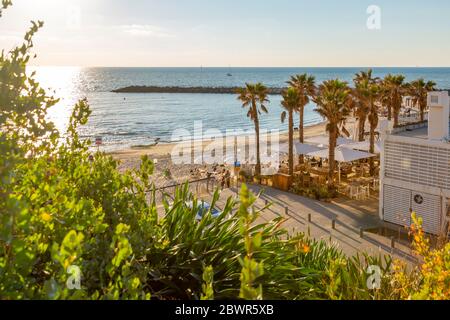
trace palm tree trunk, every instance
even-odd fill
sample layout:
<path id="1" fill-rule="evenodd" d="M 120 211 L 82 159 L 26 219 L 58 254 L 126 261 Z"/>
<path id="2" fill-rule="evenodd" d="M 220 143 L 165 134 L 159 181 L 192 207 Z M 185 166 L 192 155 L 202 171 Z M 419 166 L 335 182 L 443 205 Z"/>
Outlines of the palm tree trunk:
<path id="1" fill-rule="evenodd" d="M 424 115 L 426 107 L 426 105 L 425 105 L 421 103 L 420 103 L 419 107 L 420 111 L 420 120 L 422 123 L 425 119 L 424 118 L 425 115 Z"/>
<path id="2" fill-rule="evenodd" d="M 304 142 L 304 107 L 300 107 L 302 108 L 299 108 L 300 122 L 299 123 L 299 142 L 303 144 Z M 299 157 L 299 163 L 302 164 L 304 163 L 304 157 L 305 156 L 301 155 Z"/>
<path id="3" fill-rule="evenodd" d="M 390 105 L 388 105 L 388 120 L 391 121 L 392 119 L 392 106 Z"/>
<path id="4" fill-rule="evenodd" d="M 293 112 L 291 109 L 289 112 L 289 175 L 292 176 L 293 176 L 294 170 L 294 163 L 293 144 L 294 140 L 293 129 L 294 124 L 293 123 Z"/>
<path id="5" fill-rule="evenodd" d="M 329 190 L 333 190 L 334 188 L 334 181 L 335 161 L 335 150 L 337 142 L 337 129 L 333 127 L 330 131 L 329 136 L 329 165 L 328 182 L 328 186 Z M 331 126 L 333 126 L 332 123 Z"/>
<path id="6" fill-rule="evenodd" d="M 365 127 L 366 117 L 360 115 L 359 120 L 359 125 L 358 130 L 359 128 L 359 133 L 358 137 L 359 141 L 364 141 L 365 139 Z"/>
<path id="7" fill-rule="evenodd" d="M 256 163 L 255 174 L 256 176 L 260 176 L 261 174 L 261 169 L 260 150 L 260 134 L 259 136 L 260 131 L 259 124 L 259 120 L 257 116 L 255 118 L 255 124 L 256 142 Z"/>
<path id="8" fill-rule="evenodd" d="M 401 111 L 397 108 L 395 106 L 393 111 L 394 115 L 394 128 L 397 127 L 398 127 L 399 123 L 399 111 Z"/>
<path id="9" fill-rule="evenodd" d="M 372 123 L 371 122 L 370 131 L 370 145 L 369 152 L 372 154 L 376 153 L 375 152 L 375 132 L 376 126 Z M 372 178 L 375 174 L 375 166 L 374 159 L 372 156 L 369 160 L 370 166 L 370 174 Z"/>

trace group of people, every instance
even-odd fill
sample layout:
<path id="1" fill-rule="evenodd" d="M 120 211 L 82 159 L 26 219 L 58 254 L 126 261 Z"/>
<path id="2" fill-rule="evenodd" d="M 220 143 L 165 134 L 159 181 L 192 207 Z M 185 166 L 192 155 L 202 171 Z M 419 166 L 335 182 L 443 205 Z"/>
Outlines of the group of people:
<path id="1" fill-rule="evenodd" d="M 219 180 L 221 185 L 222 191 L 226 186 L 226 188 L 230 188 L 231 186 L 231 174 L 230 170 L 226 169 L 223 169 L 222 173 L 219 174 Z"/>
<path id="2" fill-rule="evenodd" d="M 212 168 L 212 173 L 207 171 L 207 169 L 203 170 L 197 168 L 190 171 L 191 178 L 197 178 L 203 177 L 205 173 L 206 174 L 206 178 L 210 178 L 211 176 L 215 176 L 217 181 L 219 182 L 222 189 L 226 188 L 224 187 L 230 188 L 231 186 L 231 173 L 229 169 L 228 169 L 224 167 L 221 171 L 218 165 L 214 165 Z"/>

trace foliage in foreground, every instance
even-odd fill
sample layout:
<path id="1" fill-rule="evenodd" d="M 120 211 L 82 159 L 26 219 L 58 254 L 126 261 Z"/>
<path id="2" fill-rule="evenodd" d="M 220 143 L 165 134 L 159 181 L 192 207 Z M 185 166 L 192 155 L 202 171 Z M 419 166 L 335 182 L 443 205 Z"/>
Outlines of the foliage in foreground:
<path id="1" fill-rule="evenodd" d="M 419 298 L 448 298 L 449 247 L 440 251 L 418 250 L 418 254 L 427 255 L 419 272 L 406 273 L 400 268 L 391 272 L 390 261 L 367 256 L 348 258 L 335 248 L 323 242 L 312 241 L 303 235 L 290 236 L 282 228 L 282 218 L 263 224 L 256 223 L 260 211 L 254 207 L 255 197 L 244 186 L 238 200 L 229 198 L 221 216 L 215 219 L 208 213 L 199 223 L 195 218 L 197 213 L 186 204 L 191 201 L 197 201 L 186 186 L 179 188 L 171 201 L 165 199 L 161 205 L 157 204 L 149 180 L 153 170 L 153 163 L 145 156 L 139 169 L 121 173 L 117 169 L 118 162 L 105 154 L 97 153 L 91 158 L 87 143 L 79 140 L 76 128 L 87 123 L 90 112 L 87 101 L 82 100 L 75 106 L 67 132 L 61 136 L 46 119 L 47 110 L 57 103 L 57 99 L 47 96 L 33 77 L 26 74 L 26 65 L 31 56 L 32 36 L 43 24 L 37 23 L 26 36 L 24 45 L 0 56 L 0 299 L 305 299 L 372 299 L 417 298 L 411 292 L 421 292 Z M 367 268 L 371 264 L 384 268 L 379 290 L 369 290 Z M 220 195 L 217 191 L 214 197 L 212 208 Z M 3 1 L 4 8 L 10 2 Z"/>
<path id="2" fill-rule="evenodd" d="M 410 273 L 405 272 L 405 264 L 399 261 L 395 261 L 394 270 L 393 281 L 396 293 L 403 299 L 414 299 L 423 300 L 427 299 L 440 300 L 450 300 L 450 243 L 446 240 L 436 248 L 431 247 L 429 238 L 427 238 L 422 229 L 423 220 L 414 213 L 412 214 L 413 224 L 410 231 L 413 241 L 413 248 L 420 260 L 420 265 Z"/>

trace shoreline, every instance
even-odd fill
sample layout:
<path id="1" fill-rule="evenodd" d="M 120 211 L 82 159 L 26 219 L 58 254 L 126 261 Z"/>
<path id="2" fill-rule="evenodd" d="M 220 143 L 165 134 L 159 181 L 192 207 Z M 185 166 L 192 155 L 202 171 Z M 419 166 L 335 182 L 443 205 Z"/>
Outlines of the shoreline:
<path id="1" fill-rule="evenodd" d="M 141 163 L 141 156 L 146 155 L 155 162 L 153 174 L 150 179 L 153 184 L 158 188 L 189 182 L 204 178 L 205 172 L 211 172 L 213 177 L 220 178 L 225 170 L 230 169 L 230 165 L 194 164 L 194 159 L 196 148 L 194 144 L 189 145 L 190 141 L 188 141 L 188 145 L 183 146 L 185 151 L 191 149 L 190 163 L 176 164 L 172 161 L 172 151 L 177 145 L 180 146 L 179 142 L 167 143 L 163 143 L 152 146 L 137 149 L 127 148 L 121 150 L 106 152 L 119 162 L 119 170 L 123 171 L 136 169 L 140 167 Z M 326 128 L 327 120 L 320 123 L 308 126 L 304 128 L 304 134 L 305 138 L 309 138 L 326 134 Z M 287 130 L 279 134 L 279 143 L 284 144 L 288 142 L 288 132 Z M 356 119 L 352 117 L 347 120 L 347 128 L 352 132 L 352 127 L 355 123 Z M 203 149 L 208 147 L 214 141 L 211 139 L 207 140 L 203 139 L 202 143 Z M 298 130 L 294 132 L 294 141 L 298 141 Z M 246 141 L 246 149 L 252 142 Z M 283 154 L 282 159 L 288 158 Z M 226 151 L 225 145 L 223 150 Z"/>
<path id="2" fill-rule="evenodd" d="M 121 158 L 130 156 L 151 155 L 158 155 L 170 153 L 171 152 L 165 152 L 184 141 L 180 141 L 168 142 L 164 141 L 154 145 L 145 146 L 127 147 L 123 149 L 115 150 L 110 151 L 105 153 L 111 156 Z M 325 134 L 326 120 L 318 123 L 307 126 L 304 129 L 304 134 L 306 138 Z M 288 130 L 280 131 L 279 140 L 280 143 L 286 143 L 288 140 Z M 204 147 L 211 143 L 213 139 L 207 138 L 203 138 L 201 141 Z M 294 141 L 298 141 L 298 129 L 294 133 Z M 193 142 L 200 142 L 200 140 L 190 140 Z"/>
<path id="3" fill-rule="evenodd" d="M 119 161 L 119 170 L 123 171 L 135 169 L 139 168 L 141 161 L 141 156 L 147 155 L 151 159 L 155 161 L 154 170 L 153 174 L 150 179 L 153 184 L 158 188 L 200 179 L 203 178 L 200 172 L 214 172 L 213 176 L 220 177 L 220 175 L 227 166 L 223 165 L 216 166 L 207 164 L 196 164 L 192 163 L 186 164 L 178 164 L 173 163 L 171 155 L 173 148 L 180 142 L 162 143 L 155 146 L 151 146 L 137 149 L 128 148 L 106 153 Z M 306 138 L 325 134 L 326 121 L 306 127 L 304 132 Z M 287 143 L 288 139 L 288 131 L 280 133 L 279 144 Z M 204 139 L 202 144 L 204 149 L 213 141 Z M 298 142 L 298 131 L 294 132 L 294 140 Z M 191 145 L 191 149 L 192 155 L 195 147 Z"/>

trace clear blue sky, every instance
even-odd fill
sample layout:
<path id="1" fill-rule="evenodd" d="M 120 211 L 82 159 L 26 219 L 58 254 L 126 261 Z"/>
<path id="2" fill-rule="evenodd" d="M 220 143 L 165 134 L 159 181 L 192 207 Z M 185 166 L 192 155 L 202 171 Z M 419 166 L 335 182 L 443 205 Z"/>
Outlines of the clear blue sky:
<path id="1" fill-rule="evenodd" d="M 314 0 L 131 0 L 127 1 L 119 0 L 13 0 L 14 5 L 0 20 L 0 48 L 8 48 L 18 42 L 31 19 L 42 19 L 47 23 L 36 39 L 36 50 L 39 56 L 35 64 L 43 65 L 98 66 L 283 66 L 450 66 L 450 0 Z M 369 5 L 378 5 L 381 9 L 381 30 L 369 30 L 366 25 L 368 17 L 366 10 Z"/>

